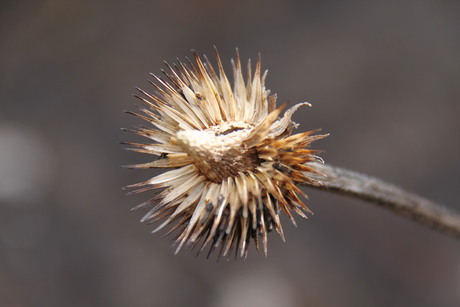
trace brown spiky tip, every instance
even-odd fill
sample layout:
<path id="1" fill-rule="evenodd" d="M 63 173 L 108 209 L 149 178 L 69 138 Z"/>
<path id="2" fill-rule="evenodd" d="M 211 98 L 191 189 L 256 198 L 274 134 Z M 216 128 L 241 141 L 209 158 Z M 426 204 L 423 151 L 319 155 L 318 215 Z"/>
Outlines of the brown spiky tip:
<path id="1" fill-rule="evenodd" d="M 186 64 L 180 61 L 172 66 L 166 63 L 167 71 L 163 71 L 164 78 L 153 75 L 155 82 L 150 82 L 155 88 L 154 92 L 139 90 L 140 95 L 136 97 L 144 102 L 147 107 L 140 107 L 140 113 L 131 113 L 150 123 L 151 127 L 139 127 L 127 130 L 151 140 L 151 143 L 127 143 L 131 150 L 157 156 L 156 160 L 143 164 L 135 164 L 127 167 L 143 169 L 160 168 L 171 169 L 146 181 L 127 186 L 134 189 L 131 193 L 156 190 L 156 194 L 149 200 L 133 208 L 151 208 L 141 221 L 160 223 L 154 232 L 166 226 L 171 227 L 166 234 L 175 233 L 176 254 L 184 245 L 190 249 L 197 247 L 199 253 L 209 247 L 208 255 L 217 250 L 220 256 L 227 256 L 232 249 L 241 257 L 246 257 L 252 240 L 259 251 L 260 245 L 267 254 L 267 234 L 273 229 L 284 239 L 279 212 L 284 211 L 294 224 L 293 211 L 302 217 L 311 212 L 297 195 L 305 196 L 295 184 L 315 181 L 316 170 L 304 163 L 323 160 L 316 155 L 320 151 L 307 148 L 311 143 L 326 136 L 314 134 L 317 130 L 291 135 L 292 130 L 298 126 L 290 118 L 301 105 L 311 106 L 306 102 L 297 104 L 280 115 L 286 105 L 276 108 L 276 95 L 271 95 L 264 85 L 266 70 L 262 75 L 260 55 L 253 74 L 248 62 L 248 77 L 244 80 L 239 52 L 233 64 L 233 86 L 228 80 L 217 52 L 217 71 L 208 60 L 203 61 L 193 50 L 195 65 L 190 61 Z"/>

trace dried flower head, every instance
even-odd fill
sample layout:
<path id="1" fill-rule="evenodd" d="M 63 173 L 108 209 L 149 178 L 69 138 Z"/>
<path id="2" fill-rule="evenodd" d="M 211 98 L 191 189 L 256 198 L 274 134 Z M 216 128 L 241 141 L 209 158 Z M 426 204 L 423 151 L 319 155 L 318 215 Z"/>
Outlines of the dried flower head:
<path id="1" fill-rule="evenodd" d="M 200 252 L 210 243 L 209 255 L 218 248 L 219 255 L 226 256 L 233 248 L 242 258 L 247 256 L 249 243 L 254 240 L 257 250 L 261 244 L 267 254 L 267 233 L 273 229 L 284 239 L 280 218 L 280 211 L 284 211 L 295 225 L 292 211 L 304 217 L 311 212 L 298 196 L 303 194 L 295 183 L 312 182 L 317 172 L 305 162 L 323 161 L 316 155 L 319 151 L 306 148 L 313 142 L 327 135 L 312 135 L 317 131 L 311 131 L 290 135 L 298 125 L 291 121 L 291 116 L 301 105 L 310 105 L 306 102 L 295 105 L 278 118 L 285 105 L 276 109 L 276 95 L 271 95 L 264 85 L 267 72 L 261 73 L 260 55 L 253 75 L 249 60 L 246 82 L 243 77 L 238 49 L 236 61 L 232 61 L 234 78 L 233 88 L 228 80 L 217 52 L 218 74 L 205 56 L 203 62 L 194 50 L 195 65 L 189 59 L 187 64 L 180 61 L 172 67 L 166 63 L 169 72 L 162 71 L 168 80 L 152 75 L 158 83 L 151 82 L 157 91 L 151 93 L 138 89 L 142 95 L 136 97 L 146 103 L 148 108 L 140 107 L 141 114 L 129 112 L 151 123 L 153 127 L 139 127 L 128 130 L 155 142 L 146 144 L 124 143 L 135 147 L 130 150 L 159 156 L 156 160 L 148 163 L 126 166 L 135 169 L 167 168 L 171 169 L 146 181 L 127 186 L 136 189 L 131 194 L 156 189 L 156 196 L 134 208 L 154 207 L 140 220 L 152 222 L 163 221 L 153 232 L 172 224 L 168 234 L 175 232 L 176 254 L 185 243 L 191 249 L 201 243 Z"/>

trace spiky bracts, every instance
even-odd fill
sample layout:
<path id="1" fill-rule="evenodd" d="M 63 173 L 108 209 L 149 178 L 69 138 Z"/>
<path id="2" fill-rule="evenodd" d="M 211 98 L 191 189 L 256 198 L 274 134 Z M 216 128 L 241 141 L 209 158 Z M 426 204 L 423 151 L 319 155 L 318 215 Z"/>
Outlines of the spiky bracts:
<path id="1" fill-rule="evenodd" d="M 247 81 L 244 81 L 239 54 L 233 64 L 234 83 L 232 87 L 225 74 L 219 55 L 216 50 L 218 69 L 217 74 L 206 56 L 204 63 L 194 51 L 195 65 L 189 59 L 186 65 L 180 61 L 172 67 L 166 63 L 169 72 L 162 71 L 168 80 L 152 75 L 158 83 L 151 82 L 157 91 L 150 93 L 140 90 L 142 97 L 136 96 L 147 104 L 148 108 L 140 108 L 141 114 L 131 113 L 151 123 L 153 127 L 128 129 L 155 142 L 147 144 L 125 143 L 135 147 L 130 150 L 159 156 L 156 160 L 148 163 L 127 166 L 132 169 L 173 168 L 146 181 L 128 186 L 137 189 L 130 193 L 158 190 L 154 197 L 134 209 L 154 206 L 141 220 L 151 222 L 162 221 L 154 232 L 168 225 L 172 226 L 167 233 L 176 233 L 177 252 L 185 245 L 192 249 L 201 242 L 200 251 L 210 244 L 209 254 L 219 248 L 219 255 L 226 256 L 233 247 L 242 258 L 247 256 L 249 243 L 253 240 L 258 250 L 261 244 L 267 254 L 267 233 L 273 229 L 285 240 L 279 216 L 280 211 L 284 211 L 295 225 L 292 211 L 304 217 L 311 212 L 297 195 L 304 195 L 296 183 L 315 181 L 308 175 L 318 173 L 304 163 L 321 160 L 316 154 L 320 151 L 308 149 L 310 143 L 327 135 L 312 135 L 317 131 L 312 131 L 291 135 L 292 129 L 298 126 L 291 121 L 291 116 L 300 107 L 309 103 L 300 103 L 285 112 L 282 118 L 278 117 L 285 105 L 276 108 L 276 95 L 270 95 L 264 84 L 267 72 L 261 74 L 261 62 L 259 57 L 253 75 L 249 61 Z"/>

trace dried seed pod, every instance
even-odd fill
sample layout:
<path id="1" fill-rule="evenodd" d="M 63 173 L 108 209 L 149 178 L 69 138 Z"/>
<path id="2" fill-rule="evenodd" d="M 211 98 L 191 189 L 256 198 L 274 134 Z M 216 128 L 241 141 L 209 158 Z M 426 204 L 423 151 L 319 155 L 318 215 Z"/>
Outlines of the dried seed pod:
<path id="1" fill-rule="evenodd" d="M 267 254 L 267 233 L 273 229 L 285 240 L 279 216 L 281 211 L 285 212 L 295 225 L 292 211 L 303 217 L 311 212 L 298 196 L 304 193 L 295 185 L 300 182 L 312 182 L 318 173 L 304 163 L 323 160 L 316 155 L 321 151 L 308 149 L 309 143 L 327 136 L 314 134 L 317 130 L 291 135 L 292 130 L 298 126 L 290 118 L 301 105 L 310 105 L 306 102 L 295 105 L 279 117 L 285 106 L 276 108 L 276 95 L 271 95 L 264 85 L 266 73 L 261 73 L 260 55 L 253 75 L 248 62 L 248 78 L 244 80 L 238 51 L 233 67 L 234 82 L 232 87 L 224 71 L 219 55 L 216 49 L 218 68 L 216 72 L 206 57 L 204 63 L 194 50 L 195 65 L 190 61 L 186 64 L 180 61 L 172 67 L 166 63 L 169 72 L 163 72 L 167 80 L 153 75 L 156 80 L 154 94 L 139 89 L 141 96 L 135 96 L 146 104 L 148 108 L 140 107 L 141 113 L 131 113 L 151 123 L 153 128 L 140 127 L 128 130 L 154 141 L 146 144 L 124 143 L 132 146 L 130 150 L 155 155 L 160 158 L 148 163 L 126 166 L 140 169 L 167 168 L 171 169 L 146 181 L 127 186 L 135 189 L 132 193 L 159 189 L 155 197 L 134 208 L 153 207 L 141 220 L 161 223 L 154 232 L 168 225 L 172 226 L 168 233 L 175 233 L 176 253 L 185 245 L 192 249 L 200 243 L 199 252 L 210 245 L 208 256 L 218 248 L 220 256 L 226 256 L 233 248 L 240 257 L 247 257 L 249 243 L 254 240 L 257 250 L 261 244 Z"/>

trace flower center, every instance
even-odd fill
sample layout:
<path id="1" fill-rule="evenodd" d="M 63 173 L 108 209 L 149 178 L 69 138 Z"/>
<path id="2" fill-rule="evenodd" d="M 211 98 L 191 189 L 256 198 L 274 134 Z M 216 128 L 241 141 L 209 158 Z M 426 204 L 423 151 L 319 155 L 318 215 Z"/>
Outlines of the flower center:
<path id="1" fill-rule="evenodd" d="M 253 170 L 260 164 L 257 153 L 255 149 L 245 148 L 242 143 L 252 130 L 252 126 L 242 122 L 227 122 L 220 125 L 213 126 L 206 130 L 182 130 L 176 133 L 176 138 L 178 143 L 183 149 L 194 161 L 195 165 L 205 177 L 215 182 L 220 182 L 224 179 L 230 176 L 235 177 L 238 173 Z"/>

